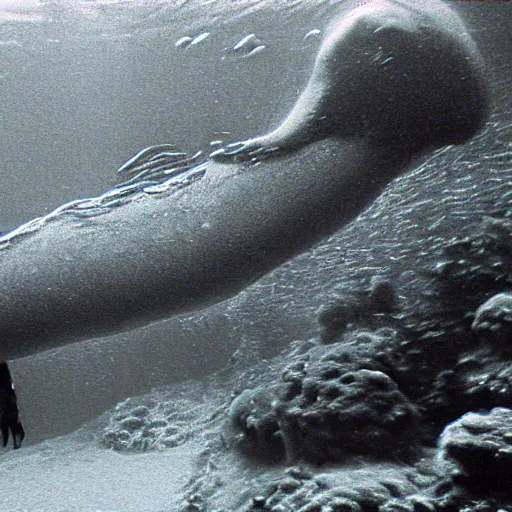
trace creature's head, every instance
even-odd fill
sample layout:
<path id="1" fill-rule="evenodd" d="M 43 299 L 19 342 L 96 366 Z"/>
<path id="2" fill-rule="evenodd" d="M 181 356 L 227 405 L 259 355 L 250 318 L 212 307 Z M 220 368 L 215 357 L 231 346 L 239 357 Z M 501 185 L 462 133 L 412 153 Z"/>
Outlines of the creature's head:
<path id="1" fill-rule="evenodd" d="M 343 137 L 364 137 L 387 146 L 408 147 L 415 153 L 447 145 L 464 143 L 480 130 L 488 118 L 490 107 L 488 84 L 481 56 L 462 22 L 454 12 L 444 6 L 439 12 L 428 1 L 424 8 L 416 2 L 410 8 L 407 2 L 391 2 L 375 1 L 363 3 L 348 13 L 344 13 L 329 29 L 319 51 L 309 88 L 312 93 L 321 83 L 325 85 L 320 116 L 324 120 L 321 129 L 328 134 L 337 133 Z"/>

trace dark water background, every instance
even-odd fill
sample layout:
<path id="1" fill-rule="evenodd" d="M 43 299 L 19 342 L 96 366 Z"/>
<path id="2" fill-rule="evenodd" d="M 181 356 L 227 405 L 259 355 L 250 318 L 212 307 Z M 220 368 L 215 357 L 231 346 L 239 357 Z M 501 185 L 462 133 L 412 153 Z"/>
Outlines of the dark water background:
<path id="1" fill-rule="evenodd" d="M 209 141 L 221 138 L 244 138 L 267 130 L 278 122 L 294 102 L 310 71 L 320 38 L 303 39 L 311 29 L 322 29 L 345 2 L 267 0 L 263 1 L 76 2 L 46 3 L 0 21 L 0 128 L 2 147 L 0 162 L 0 231 L 7 231 L 70 200 L 99 194 L 116 183 L 115 170 L 131 155 L 147 145 L 171 141 L 189 152 L 208 148 Z M 226 365 L 241 339 L 271 335 L 269 354 L 294 337 L 312 335 L 312 322 L 300 317 L 302 294 L 299 281 L 288 278 L 284 269 L 277 292 L 272 276 L 260 283 L 256 295 L 253 320 L 247 312 L 251 299 L 244 298 L 244 319 L 235 306 L 224 305 L 194 317 L 178 319 L 102 342 L 92 341 L 12 363 L 21 409 L 31 441 L 69 431 L 123 398 L 169 382 L 208 373 Z M 489 66 L 494 84 L 508 83 L 512 68 L 512 5 L 501 2 L 455 2 L 456 8 L 468 20 Z M 253 32 L 268 46 L 264 51 L 246 59 L 229 51 L 242 37 Z M 183 35 L 195 36 L 207 30 L 211 35 L 195 48 L 176 49 L 174 44 Z M 272 302 L 259 299 L 275 295 L 280 306 L 258 323 L 259 311 L 272 309 Z M 305 274 L 318 271 L 307 258 L 291 267 Z M 500 86 L 500 109 L 510 110 L 509 88 Z M 319 261 L 328 262 L 333 245 L 327 245 Z M 200 348 L 216 346 L 215 357 L 208 357 Z"/>

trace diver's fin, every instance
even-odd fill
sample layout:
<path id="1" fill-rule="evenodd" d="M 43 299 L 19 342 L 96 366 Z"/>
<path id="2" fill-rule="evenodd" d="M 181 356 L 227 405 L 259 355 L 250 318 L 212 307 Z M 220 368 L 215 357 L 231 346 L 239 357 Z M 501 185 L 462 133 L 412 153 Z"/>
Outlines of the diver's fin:
<path id="1" fill-rule="evenodd" d="M 2 426 L 1 426 L 3 441 L 3 446 L 6 447 L 8 441 L 9 435 L 9 430 L 7 425 L 2 422 Z"/>
<path id="2" fill-rule="evenodd" d="M 18 420 L 13 424 L 9 427 L 13 438 L 13 448 L 15 449 L 19 449 L 25 437 L 25 433 L 22 425 L 20 421 Z"/>

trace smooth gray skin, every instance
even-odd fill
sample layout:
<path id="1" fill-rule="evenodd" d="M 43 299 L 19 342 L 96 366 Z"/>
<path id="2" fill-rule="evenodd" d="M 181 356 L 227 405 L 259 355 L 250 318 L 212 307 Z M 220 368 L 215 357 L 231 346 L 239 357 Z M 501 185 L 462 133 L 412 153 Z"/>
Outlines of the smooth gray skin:
<path id="1" fill-rule="evenodd" d="M 13 359 L 89 338 L 105 336 L 215 304 L 233 296 L 271 270 L 345 225 L 365 208 L 393 178 L 406 171 L 415 157 L 440 146 L 465 142 L 480 129 L 488 116 L 489 100 L 481 58 L 461 21 L 452 11 L 436 1 L 412 8 L 407 2 L 369 2 L 345 14 L 333 24 L 321 45 L 310 81 L 289 115 L 277 129 L 262 137 L 232 145 L 209 161 L 206 175 L 183 190 L 165 197 L 149 196 L 116 208 L 81 225 L 69 217 L 52 219 L 38 231 L 18 240 L 0 252 L 0 359 Z"/>

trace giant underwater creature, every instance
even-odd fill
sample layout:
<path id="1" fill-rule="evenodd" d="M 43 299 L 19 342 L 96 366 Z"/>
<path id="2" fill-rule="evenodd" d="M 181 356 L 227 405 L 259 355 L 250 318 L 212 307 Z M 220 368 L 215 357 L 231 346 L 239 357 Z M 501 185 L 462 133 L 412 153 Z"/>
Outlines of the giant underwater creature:
<path id="1" fill-rule="evenodd" d="M 14 359 L 89 338 L 106 336 L 211 305 L 233 296 L 276 267 L 344 226 L 374 200 L 393 179 L 408 170 L 419 156 L 444 146 L 465 143 L 483 127 L 489 115 L 490 101 L 484 65 L 473 39 L 457 14 L 438 0 L 421 2 L 390 0 L 360 2 L 334 20 L 324 37 L 308 83 L 286 119 L 268 134 L 222 147 L 206 158 L 187 158 L 168 145 L 145 149 L 120 168 L 124 183 L 96 198 L 73 201 L 44 217 L 35 220 L 0 238 L 0 360 Z"/>

